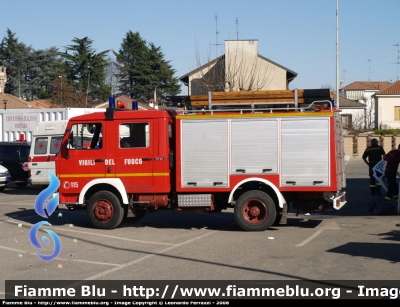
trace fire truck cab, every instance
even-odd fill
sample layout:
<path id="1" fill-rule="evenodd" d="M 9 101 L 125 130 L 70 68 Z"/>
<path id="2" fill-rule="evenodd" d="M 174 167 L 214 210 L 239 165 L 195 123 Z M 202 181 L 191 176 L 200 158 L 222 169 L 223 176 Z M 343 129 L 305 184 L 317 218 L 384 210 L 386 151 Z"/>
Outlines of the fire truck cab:
<path id="1" fill-rule="evenodd" d="M 137 222 L 149 211 L 172 209 L 176 212 L 214 212 L 233 207 L 236 220 L 241 228 L 248 231 L 263 231 L 275 224 L 285 224 L 289 205 L 298 210 L 307 211 L 322 211 L 333 208 L 340 209 L 345 203 L 344 155 L 339 113 L 331 107 L 326 110 L 276 109 L 230 109 L 214 110 L 210 105 L 209 109 L 176 112 L 171 110 L 130 110 L 117 108 L 112 105 L 103 113 L 94 113 L 70 118 L 56 161 L 56 174 L 60 181 L 59 191 L 59 203 L 64 204 L 71 210 L 86 209 L 90 220 L 95 227 L 109 229 L 117 227 L 126 216 L 133 216 Z"/>

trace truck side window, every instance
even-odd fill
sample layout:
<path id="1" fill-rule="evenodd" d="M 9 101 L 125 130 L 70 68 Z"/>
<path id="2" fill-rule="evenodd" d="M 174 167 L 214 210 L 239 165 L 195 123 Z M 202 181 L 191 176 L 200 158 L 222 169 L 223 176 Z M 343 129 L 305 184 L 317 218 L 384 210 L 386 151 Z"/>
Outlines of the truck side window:
<path id="1" fill-rule="evenodd" d="M 120 148 L 141 148 L 148 147 L 150 142 L 149 133 L 149 123 L 125 123 L 121 124 L 119 130 L 120 144 Z"/>
<path id="2" fill-rule="evenodd" d="M 89 124 L 76 124 L 72 125 L 70 135 L 70 139 L 68 149 L 83 149 L 85 150 L 90 149 L 97 149 L 101 140 L 101 136 L 102 126 L 100 123 L 91 123 Z"/>

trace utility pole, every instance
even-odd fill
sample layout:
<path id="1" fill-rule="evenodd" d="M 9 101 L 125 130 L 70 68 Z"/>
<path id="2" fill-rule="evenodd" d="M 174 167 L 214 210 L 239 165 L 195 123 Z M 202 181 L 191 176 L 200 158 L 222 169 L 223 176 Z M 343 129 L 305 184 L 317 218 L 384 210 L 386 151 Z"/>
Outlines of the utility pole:
<path id="1" fill-rule="evenodd" d="M 63 76 L 60 75 L 59 77 L 61 80 L 61 106 L 62 108 L 63 100 Z"/>
<path id="2" fill-rule="evenodd" d="M 85 108 L 87 108 L 88 93 L 89 92 L 90 78 L 90 74 L 89 72 L 88 81 L 87 92 L 86 99 Z"/>
<path id="3" fill-rule="evenodd" d="M 339 108 L 339 60 L 338 34 L 338 0 L 336 0 L 336 106 L 338 110 Z"/>

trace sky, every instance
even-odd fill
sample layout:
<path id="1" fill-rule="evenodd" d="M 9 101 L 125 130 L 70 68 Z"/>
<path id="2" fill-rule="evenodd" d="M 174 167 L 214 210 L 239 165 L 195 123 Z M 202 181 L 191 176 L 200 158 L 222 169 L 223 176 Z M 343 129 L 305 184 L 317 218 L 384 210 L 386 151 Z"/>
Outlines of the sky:
<path id="1" fill-rule="evenodd" d="M 0 24 L 0 39 L 6 36 L 7 28 L 15 33 L 18 41 L 38 50 L 56 47 L 61 51 L 75 39 L 87 37 L 93 41 L 92 47 L 98 52 L 113 50 L 118 52 L 128 31 L 138 32 L 144 40 L 160 48 L 179 78 L 198 67 L 197 54 L 203 64 L 223 54 L 224 40 L 258 40 L 259 54 L 296 73 L 297 77 L 289 85 L 289 89 L 317 89 L 322 87 L 337 88 L 358 81 L 385 81 L 394 82 L 400 78 L 400 55 L 399 50 L 400 38 L 400 0 L 115 0 L 111 1 L 101 0 L 0 0 L 1 7 Z M 187 87 L 182 84 L 182 95 L 187 95 Z"/>

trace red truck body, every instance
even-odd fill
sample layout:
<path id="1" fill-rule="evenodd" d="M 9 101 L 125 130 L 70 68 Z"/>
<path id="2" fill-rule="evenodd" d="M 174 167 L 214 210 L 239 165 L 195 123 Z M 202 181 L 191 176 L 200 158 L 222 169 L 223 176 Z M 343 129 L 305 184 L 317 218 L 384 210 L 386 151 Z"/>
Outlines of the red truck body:
<path id="1" fill-rule="evenodd" d="M 233 208 L 237 223 L 246 231 L 263 231 L 275 224 L 285 224 L 289 207 L 302 211 L 323 211 L 329 209 L 340 209 L 345 203 L 345 175 L 342 131 L 339 112 L 331 108 L 272 108 L 246 109 L 241 106 L 240 110 L 231 108 L 219 109 L 174 111 L 170 110 L 130 110 L 111 107 L 105 111 L 75 117 L 69 120 L 60 151 L 56 159 L 56 174 L 60 181 L 59 202 L 72 210 L 87 209 L 89 220 L 98 228 L 111 229 L 117 227 L 125 217 L 133 216 L 135 221 L 140 220 L 149 211 L 172 209 L 176 212 L 214 212 Z"/>

